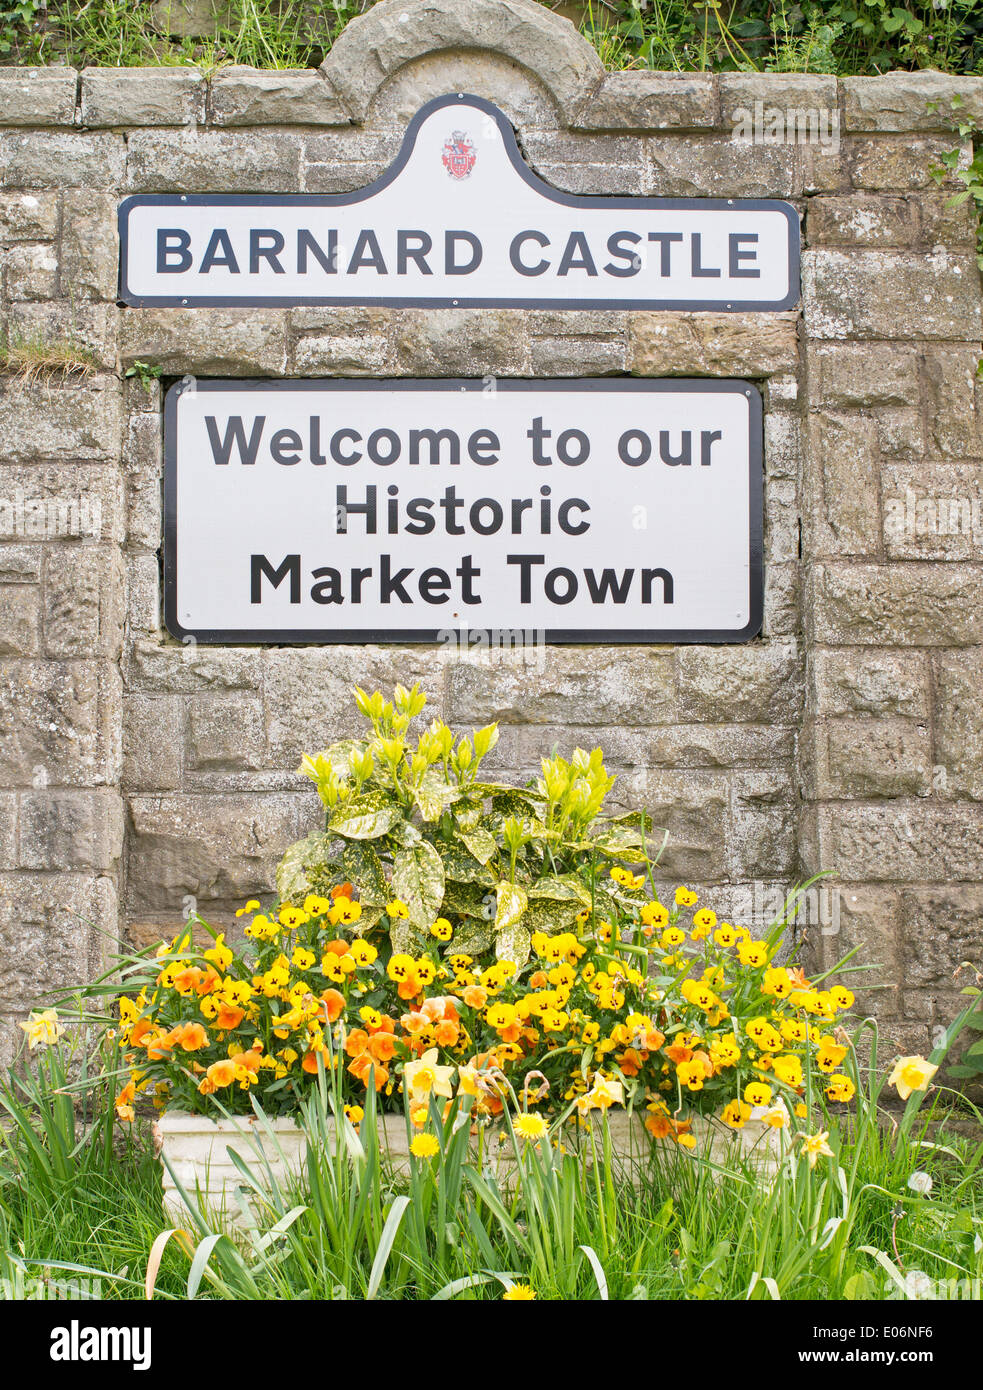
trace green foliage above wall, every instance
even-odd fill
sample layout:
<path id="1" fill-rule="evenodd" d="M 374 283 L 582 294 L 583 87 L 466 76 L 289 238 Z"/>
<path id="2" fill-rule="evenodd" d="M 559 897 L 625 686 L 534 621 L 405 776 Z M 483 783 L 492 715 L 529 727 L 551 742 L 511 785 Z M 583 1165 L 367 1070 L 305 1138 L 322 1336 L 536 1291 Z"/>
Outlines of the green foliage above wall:
<path id="1" fill-rule="evenodd" d="M 952 73 L 983 74 L 983 9 L 976 0 L 911 0 L 902 6 L 891 0 L 654 0 L 573 0 L 549 5 L 573 20 L 597 47 L 608 67 L 666 70 L 718 70 L 751 69 L 865 74 L 929 67 Z M 208 68 L 234 63 L 264 68 L 316 67 L 345 23 L 371 5 L 368 0 L 109 0 L 0 0 L 0 62 L 28 64 L 66 62 L 76 67 L 195 64 Z"/>

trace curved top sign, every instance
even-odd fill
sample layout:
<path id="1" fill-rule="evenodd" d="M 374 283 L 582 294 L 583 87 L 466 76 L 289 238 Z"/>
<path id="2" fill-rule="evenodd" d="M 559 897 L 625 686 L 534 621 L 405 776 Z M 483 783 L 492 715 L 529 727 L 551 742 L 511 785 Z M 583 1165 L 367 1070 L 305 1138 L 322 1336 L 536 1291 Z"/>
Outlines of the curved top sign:
<path id="1" fill-rule="evenodd" d="M 340 195 L 137 195 L 124 200 L 119 209 L 121 252 L 120 298 L 133 306 L 207 306 L 382 305 L 386 306 L 784 310 L 799 300 L 799 225 L 796 211 L 787 201 L 580 196 L 557 191 L 536 176 L 524 162 L 509 120 L 491 102 L 462 93 L 432 100 L 413 117 L 398 156 L 386 173 L 362 190 Z"/>

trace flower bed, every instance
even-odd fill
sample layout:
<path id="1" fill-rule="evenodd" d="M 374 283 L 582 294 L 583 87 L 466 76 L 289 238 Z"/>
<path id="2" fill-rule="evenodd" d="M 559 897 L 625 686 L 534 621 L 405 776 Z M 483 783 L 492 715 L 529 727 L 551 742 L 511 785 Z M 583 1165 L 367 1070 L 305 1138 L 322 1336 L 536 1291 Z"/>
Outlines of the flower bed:
<path id="1" fill-rule="evenodd" d="M 288 849 L 277 875 L 278 899 L 266 910 L 250 901 L 242 939 L 231 943 L 197 919 L 132 975 L 143 987 L 120 1000 L 121 1038 L 133 1071 L 117 1107 L 129 1119 L 137 1092 L 153 1087 L 157 1105 L 205 1115 L 248 1113 L 255 1097 L 268 1115 L 295 1115 L 318 1075 L 336 1072 L 347 1116 L 358 1122 L 370 1086 L 381 1110 L 407 1109 L 412 1125 L 426 1126 L 430 1099 L 466 1098 L 472 1124 L 495 1119 L 512 1103 L 517 1128 L 538 1139 L 550 1123 L 626 1105 L 643 1115 L 652 1137 L 695 1149 L 694 1121 L 714 1115 L 735 1132 L 758 1120 L 777 1128 L 808 1119 L 821 1092 L 830 1103 L 849 1102 L 855 1083 L 839 1068 L 848 1050 L 835 1021 L 854 1001 L 849 989 L 828 979 L 815 986 L 796 965 L 776 963 L 784 922 L 759 935 L 721 920 L 682 885 L 664 906 L 656 893 L 654 832 L 644 813 L 605 817 L 602 805 L 612 784 L 599 750 L 544 760 L 536 784 L 521 788 L 479 778 L 480 764 L 498 738 L 494 724 L 459 740 L 438 720 L 409 737 L 426 704 L 420 691 L 398 687 L 392 702 L 357 691 L 356 700 L 370 727 L 365 740 L 346 740 L 302 761 L 326 808 L 326 827 Z M 213 937 L 210 946 L 195 945 L 194 928 Z"/>

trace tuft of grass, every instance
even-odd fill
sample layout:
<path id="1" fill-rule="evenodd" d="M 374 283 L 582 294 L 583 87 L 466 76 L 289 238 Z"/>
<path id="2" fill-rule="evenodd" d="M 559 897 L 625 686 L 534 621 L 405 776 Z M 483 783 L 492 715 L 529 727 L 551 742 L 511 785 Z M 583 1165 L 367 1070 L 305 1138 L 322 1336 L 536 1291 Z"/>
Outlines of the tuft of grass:
<path id="1" fill-rule="evenodd" d="M 613 1161 L 606 1122 L 585 1141 L 592 1163 L 546 1138 L 537 1145 L 520 1139 L 511 1122 L 515 1093 L 507 1097 L 504 1142 L 513 1160 L 505 1167 L 469 1150 L 469 1101 L 457 1098 L 446 1113 L 433 1098 L 425 1129 L 436 1141 L 432 1155 L 412 1158 L 409 1178 L 393 1175 L 379 1142 L 371 1087 L 358 1131 L 345 1117 L 338 1068 L 323 1066 L 299 1116 L 309 1144 L 306 1170 L 281 1182 L 268 1166 L 278 1140 L 254 1098 L 256 1127 L 266 1158 L 243 1140 L 238 1220 L 233 1226 L 200 1207 L 190 1195 L 189 1236 L 176 1235 L 162 1212 L 160 1171 L 149 1145 L 128 1134 L 122 1148 L 106 1136 L 122 1060 L 109 1049 L 91 1066 L 69 1066 L 53 1049 L 0 1087 L 0 1283 L 27 1290 L 35 1279 L 99 1278 L 102 1297 L 255 1300 L 498 1300 L 515 1284 L 531 1286 L 540 1300 L 783 1299 L 841 1300 L 905 1298 L 908 1280 L 936 1280 L 962 1298 L 983 1278 L 983 1143 L 950 1132 L 937 1104 L 914 1092 L 902 1119 L 888 1120 L 882 1102 L 886 1073 L 876 1062 L 876 1024 L 868 1018 L 856 1028 L 846 1068 L 857 1084 L 857 1103 L 843 1119 L 816 1095 L 810 1101 L 832 1151 L 812 1167 L 797 1143 L 766 1188 L 740 1160 L 718 1171 L 678 1148 L 656 1153 L 633 1184 Z M 941 1061 L 964 1024 L 960 1017 L 933 1058 Z M 88 1120 L 84 1130 L 64 1100 L 69 1092 Z M 862 1067 L 856 1046 L 868 1033 L 870 1062 Z"/>
<path id="2" fill-rule="evenodd" d="M 70 337 L 47 339 L 41 332 L 25 335 L 13 333 L 5 340 L 0 342 L 0 373 L 14 376 L 29 383 L 41 379 L 76 376 L 84 378 L 95 372 L 99 364 L 95 353 L 89 348 Z"/>

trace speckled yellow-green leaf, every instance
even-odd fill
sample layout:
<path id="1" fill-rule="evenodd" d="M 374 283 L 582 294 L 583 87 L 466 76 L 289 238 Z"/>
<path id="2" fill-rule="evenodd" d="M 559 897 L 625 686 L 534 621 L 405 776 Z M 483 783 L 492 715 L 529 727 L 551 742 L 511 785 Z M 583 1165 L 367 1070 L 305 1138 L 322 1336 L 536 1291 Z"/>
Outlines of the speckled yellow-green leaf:
<path id="1" fill-rule="evenodd" d="M 524 921 L 519 921 L 505 928 L 497 934 L 495 943 L 496 955 L 499 960 L 510 960 L 519 968 L 525 964 L 529 957 L 531 946 L 531 934 Z"/>
<path id="2" fill-rule="evenodd" d="M 341 805 L 332 817 L 329 824 L 330 831 L 345 838 L 363 840 L 378 838 L 390 831 L 401 818 L 400 809 L 383 792 L 371 792 L 363 795 L 351 797 Z"/>
<path id="3" fill-rule="evenodd" d="M 313 832 L 306 837 L 290 845 L 284 854 L 276 870 L 276 888 L 280 900 L 299 904 L 312 889 L 306 870 L 316 866 L 324 866 L 333 861 L 330 852 L 332 837 L 322 832 Z"/>
<path id="4" fill-rule="evenodd" d="M 390 897 L 381 860 L 372 846 L 364 841 L 358 840 L 347 843 L 342 856 L 341 865 L 345 879 L 358 888 L 363 909 L 367 906 L 385 905 Z"/>
<path id="5" fill-rule="evenodd" d="M 395 856 L 392 888 L 395 896 L 407 904 L 410 921 L 420 928 L 428 929 L 438 914 L 444 895 L 445 881 L 443 864 L 437 851 L 424 839 L 411 849 L 399 850 Z"/>
<path id="6" fill-rule="evenodd" d="M 500 933 L 517 923 L 526 909 L 528 902 L 526 891 L 519 885 L 503 880 L 496 885 L 497 906 L 494 922 L 496 933 Z"/>

